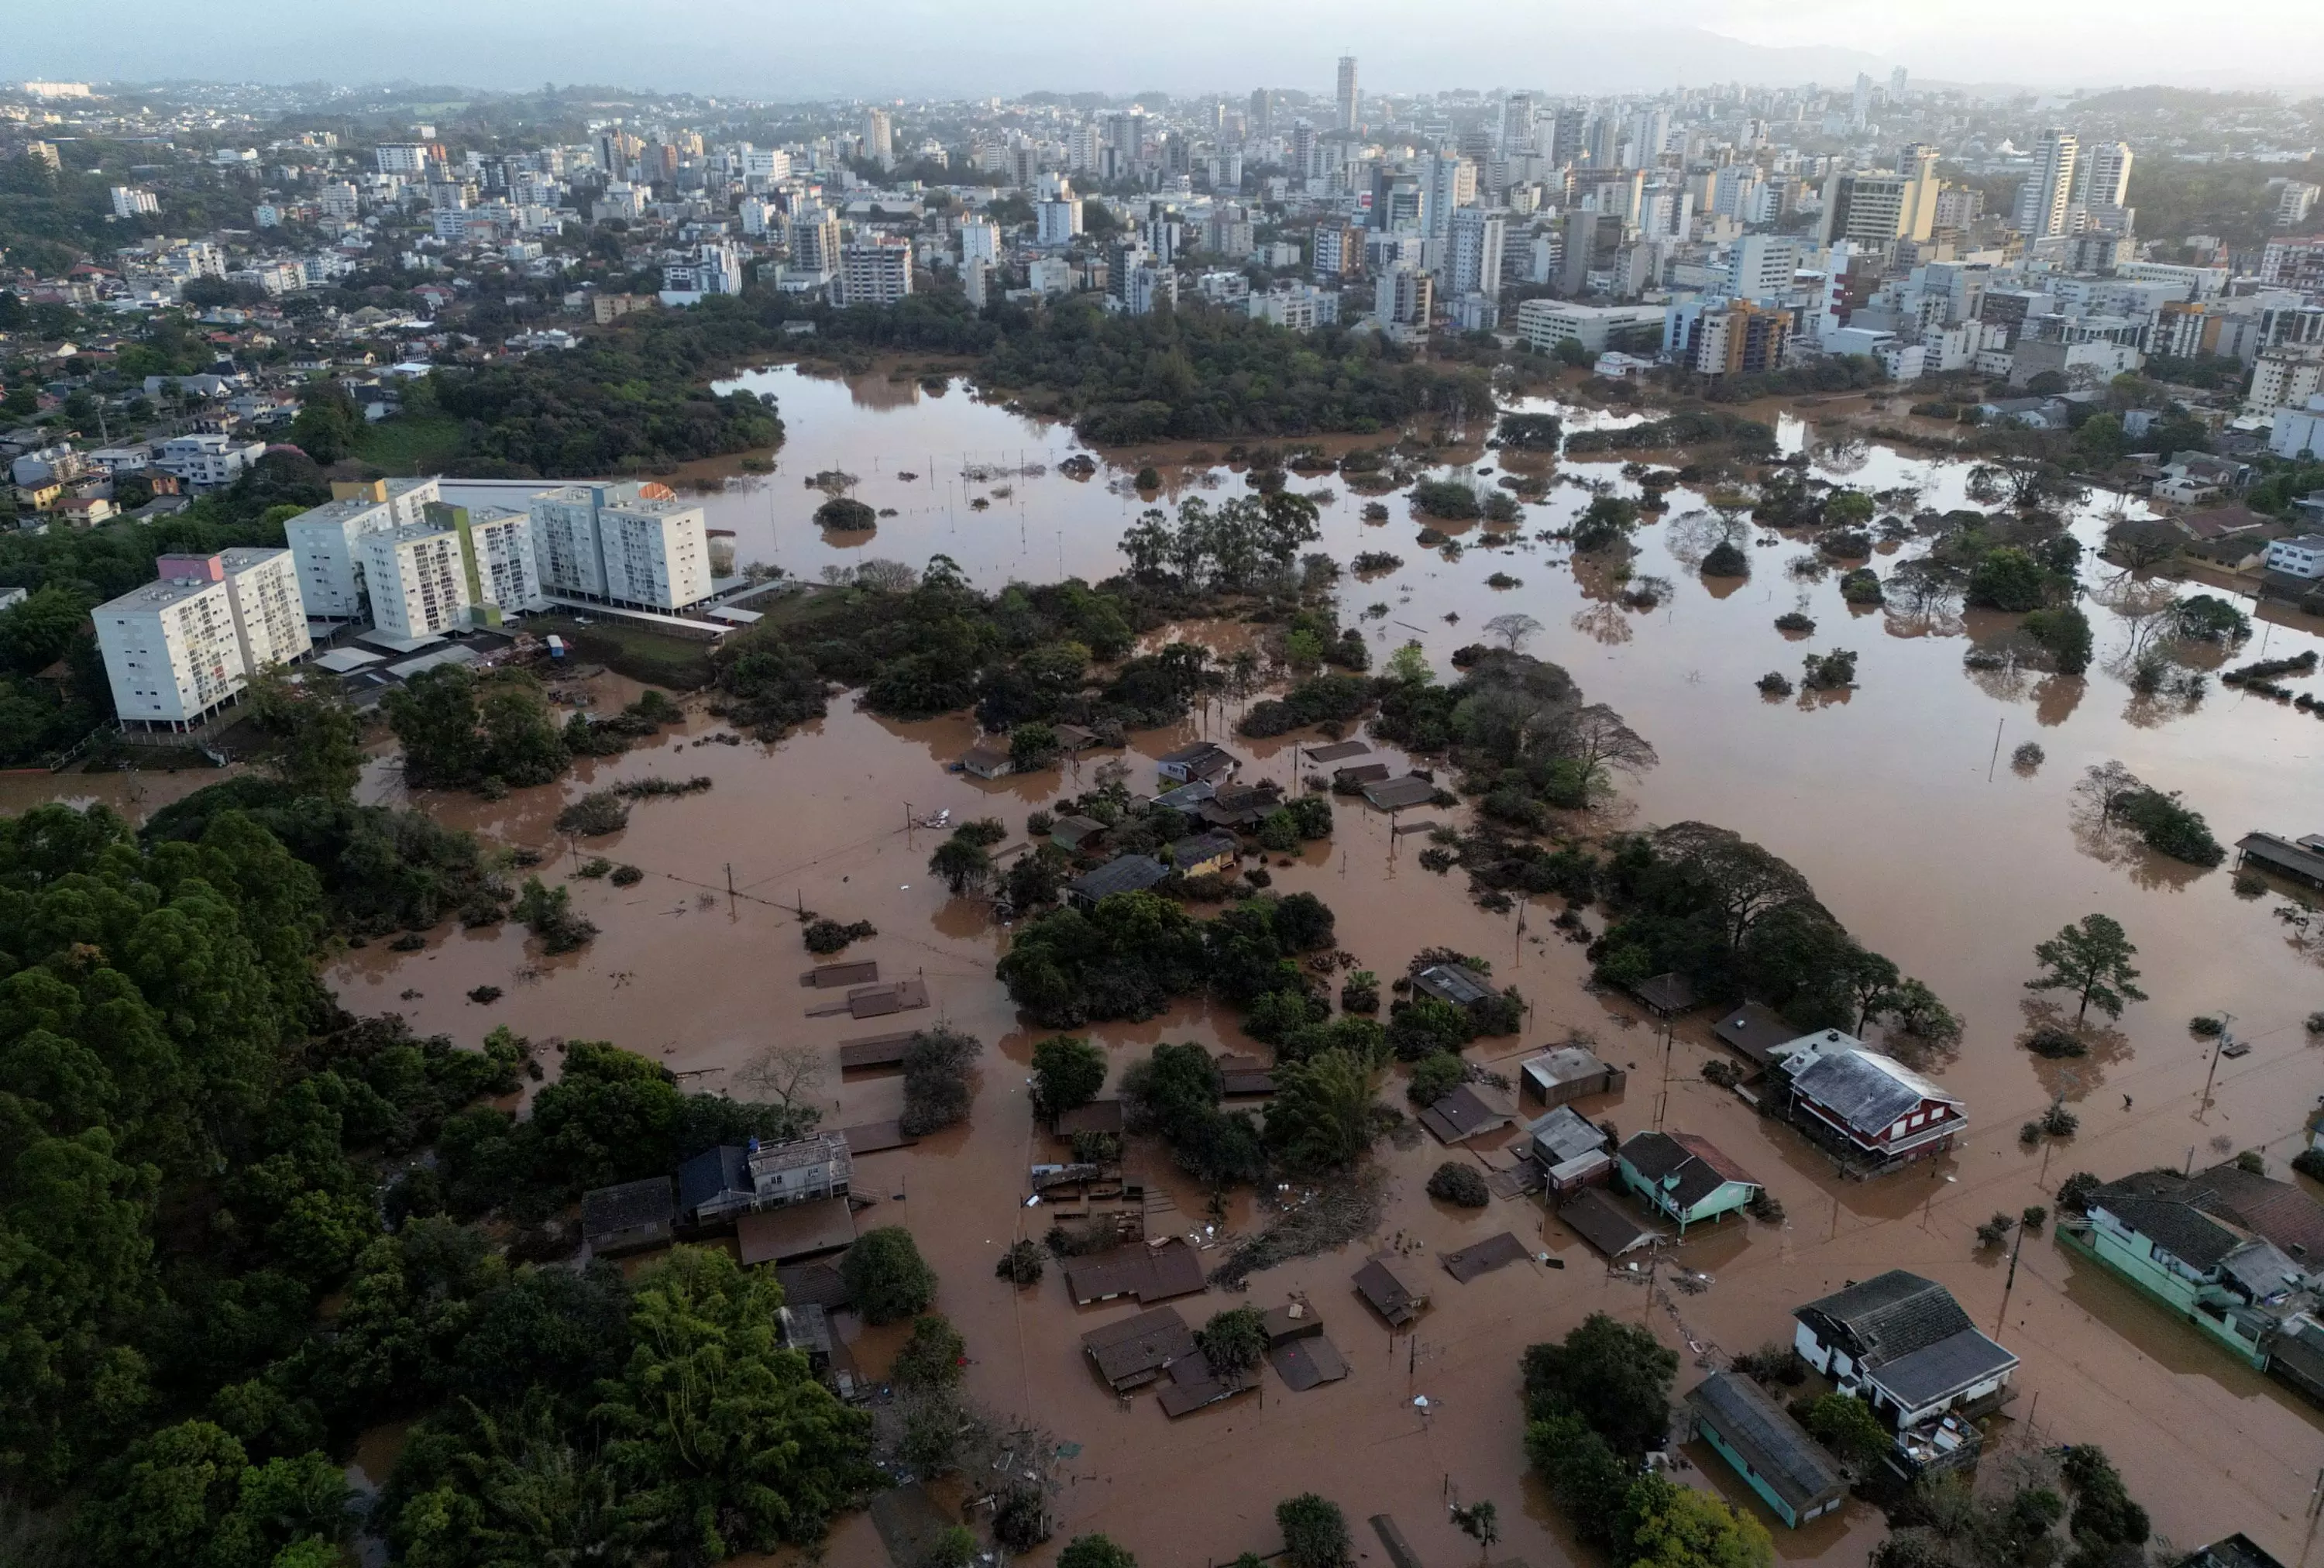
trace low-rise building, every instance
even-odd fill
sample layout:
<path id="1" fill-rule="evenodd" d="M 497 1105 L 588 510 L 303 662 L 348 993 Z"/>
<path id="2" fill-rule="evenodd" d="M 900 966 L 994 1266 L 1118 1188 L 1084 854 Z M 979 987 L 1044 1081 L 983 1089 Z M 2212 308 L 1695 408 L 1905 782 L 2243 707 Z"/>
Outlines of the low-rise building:
<path id="1" fill-rule="evenodd" d="M 2305 534 L 2291 539 L 2273 540 L 2269 543 L 2264 563 L 2266 569 L 2305 579 L 2324 578 L 2324 534 Z"/>
<path id="2" fill-rule="evenodd" d="M 1869 1050 L 1852 1036 L 1831 1028 L 1795 1039 L 1777 1051 L 1777 1081 L 1786 1095 L 1784 1105 L 1794 1120 L 1858 1163 L 1881 1169 L 1950 1149 L 1967 1124 L 1961 1101 L 1890 1056 Z"/>
<path id="3" fill-rule="evenodd" d="M 1902 1270 L 1891 1270 L 1796 1308 L 1794 1348 L 1812 1367 L 1835 1379 L 1841 1392 L 1859 1397 L 1901 1434 L 1922 1429 L 1950 1414 L 1991 1401 L 2004 1392 L 2019 1358 L 1977 1330 L 1950 1292 L 1933 1281 Z"/>
<path id="4" fill-rule="evenodd" d="M 238 441 L 224 434 L 203 433 L 174 437 L 161 443 L 152 466 L 177 477 L 189 486 L 199 489 L 216 488 L 231 483 L 264 453 L 264 443 Z"/>
<path id="5" fill-rule="evenodd" d="M 1214 742 L 1201 742 L 1164 754 L 1157 762 L 1157 770 L 1163 778 L 1184 783 L 1197 780 L 1214 783 L 1239 771 L 1240 760 Z"/>
<path id="6" fill-rule="evenodd" d="M 762 1143 L 754 1138 L 745 1146 L 717 1146 L 687 1161 L 678 1168 L 678 1216 L 681 1222 L 698 1226 L 716 1224 L 745 1213 L 847 1195 L 852 1179 L 852 1156 L 845 1136 L 832 1132 L 777 1143 Z"/>
<path id="7" fill-rule="evenodd" d="M 1761 1185 L 1711 1143 L 1699 1136 L 1649 1130 L 1634 1135 L 1621 1146 L 1616 1163 L 1621 1185 L 1679 1224 L 1682 1236 L 1688 1225 L 1715 1220 L 1742 1209 L 1761 1191 Z"/>
<path id="8" fill-rule="evenodd" d="M 1838 1508 L 1847 1497 L 1849 1483 L 1839 1462 L 1754 1379 L 1739 1372 L 1719 1370 L 1686 1395 L 1692 1432 L 1729 1463 L 1786 1526 L 1795 1527 Z"/>
<path id="9" fill-rule="evenodd" d="M 1150 855 L 1124 854 L 1066 883 L 1065 890 L 1068 903 L 1078 909 L 1091 910 L 1105 898 L 1117 893 L 1148 890 L 1170 875 L 1169 868 Z"/>

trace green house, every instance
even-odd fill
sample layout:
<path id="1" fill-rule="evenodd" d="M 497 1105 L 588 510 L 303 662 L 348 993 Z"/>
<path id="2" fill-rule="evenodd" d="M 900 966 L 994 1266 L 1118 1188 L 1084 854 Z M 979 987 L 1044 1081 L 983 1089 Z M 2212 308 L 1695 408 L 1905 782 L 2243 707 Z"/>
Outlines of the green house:
<path id="1" fill-rule="evenodd" d="M 1733 1371 L 1716 1371 L 1686 1396 L 1694 1434 L 1734 1468 L 1785 1525 L 1794 1527 L 1839 1508 L 1845 1499 L 1849 1482 L 1838 1462 L 1752 1379 Z"/>
<path id="2" fill-rule="evenodd" d="M 1688 1134 L 1646 1131 L 1635 1135 L 1621 1146 L 1617 1160 L 1621 1184 L 1679 1225 L 1682 1235 L 1688 1225 L 1710 1220 L 1743 1208 L 1761 1189 L 1761 1185 L 1704 1139 Z"/>

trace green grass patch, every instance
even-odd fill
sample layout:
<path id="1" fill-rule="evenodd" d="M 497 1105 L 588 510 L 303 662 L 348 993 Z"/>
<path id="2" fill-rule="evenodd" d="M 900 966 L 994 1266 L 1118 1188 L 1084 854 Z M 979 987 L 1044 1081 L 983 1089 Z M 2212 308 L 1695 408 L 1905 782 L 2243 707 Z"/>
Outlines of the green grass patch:
<path id="1" fill-rule="evenodd" d="M 554 633 L 565 639 L 575 660 L 599 663 L 631 678 L 678 690 L 690 690 L 707 685 L 712 674 L 708 657 L 714 644 L 661 633 L 643 625 L 595 617 L 586 626 L 565 615 L 534 615 L 527 619 L 526 630 L 539 637 Z"/>
<path id="2" fill-rule="evenodd" d="M 462 454 L 466 445 L 461 421 L 448 416 L 438 415 L 420 418 L 394 417 L 366 425 L 356 445 L 355 456 L 361 462 L 397 475 L 410 475 L 442 468 Z"/>

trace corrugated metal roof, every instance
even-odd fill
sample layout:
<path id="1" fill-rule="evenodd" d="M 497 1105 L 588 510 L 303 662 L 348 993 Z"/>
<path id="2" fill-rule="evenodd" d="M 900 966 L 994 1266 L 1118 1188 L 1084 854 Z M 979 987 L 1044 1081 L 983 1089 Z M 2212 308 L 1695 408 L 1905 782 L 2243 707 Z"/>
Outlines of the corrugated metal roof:
<path id="1" fill-rule="evenodd" d="M 1971 1329 L 1973 1324 L 1949 1291 L 1935 1282 L 1904 1270 L 1893 1269 L 1801 1306 L 1794 1316 L 1821 1318 L 1850 1338 L 1854 1359 L 1876 1368 Z"/>
<path id="2" fill-rule="evenodd" d="M 1877 1382 L 1907 1408 L 1922 1408 L 2014 1368 L 2019 1359 L 1974 1328 L 1969 1328 L 1914 1351 L 1870 1369 Z"/>
<path id="3" fill-rule="evenodd" d="M 1794 1077 L 1794 1089 L 1860 1132 L 1874 1135 L 1930 1099 L 1958 1106 L 1959 1100 L 1893 1059 L 1871 1051 L 1843 1050 L 1818 1056 Z"/>
<path id="4" fill-rule="evenodd" d="M 1797 1513 L 1845 1491 L 1847 1481 L 1837 1461 L 1751 1378 L 1720 1370 L 1687 1394 L 1688 1402 L 1729 1446 L 1737 1450 L 1756 1473 Z"/>

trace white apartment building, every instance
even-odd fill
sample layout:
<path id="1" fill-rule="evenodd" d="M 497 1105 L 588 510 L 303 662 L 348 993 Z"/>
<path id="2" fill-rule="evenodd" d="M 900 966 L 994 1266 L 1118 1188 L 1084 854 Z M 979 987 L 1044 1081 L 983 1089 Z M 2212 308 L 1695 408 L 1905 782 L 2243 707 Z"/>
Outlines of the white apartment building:
<path id="1" fill-rule="evenodd" d="M 2270 542 L 2264 564 L 2267 569 L 2310 580 L 2324 577 L 2324 536 L 2311 534 Z"/>
<path id="2" fill-rule="evenodd" d="M 318 209 L 324 217 L 342 222 L 352 222 L 360 216 L 360 198 L 357 189 L 353 184 L 344 181 L 327 181 L 321 186 L 318 198 Z"/>
<path id="3" fill-rule="evenodd" d="M 244 548 L 209 557 L 164 556 L 157 563 L 160 578 L 98 607 L 91 613 L 118 715 L 125 727 L 187 729 L 197 726 L 243 691 L 256 670 L 304 655 L 309 649 L 303 612 L 285 551 Z"/>
<path id="4" fill-rule="evenodd" d="M 2020 189 L 2014 226 L 2029 239 L 2039 239 L 2066 232 L 2069 209 L 2075 187 L 2079 151 L 2078 138 L 2071 133 L 2054 128 L 2045 132 L 2034 149 L 2034 168 Z"/>
<path id="5" fill-rule="evenodd" d="M 423 521 L 425 505 L 441 499 L 437 479 L 378 480 L 365 484 L 334 484 L 335 500 L 286 521 L 285 532 L 307 613 L 321 620 L 358 621 L 370 614 L 360 542 L 366 535 Z"/>
<path id="6" fill-rule="evenodd" d="M 846 244 L 841 251 L 839 272 L 831 281 L 831 302 L 839 308 L 897 303 L 912 292 L 912 252 L 908 241 L 882 235 Z"/>
<path id="7" fill-rule="evenodd" d="M 1338 291 L 1294 283 L 1280 283 L 1263 292 L 1251 294 L 1247 304 L 1250 317 L 1296 331 L 1310 331 L 1320 326 L 1337 324 L 1340 300 Z"/>
<path id="8" fill-rule="evenodd" d="M 540 590 L 549 595 L 594 599 L 662 612 L 683 611 L 711 594 L 708 547 L 702 507 L 678 502 L 663 485 L 632 483 L 567 484 L 544 492 L 530 502 L 530 522 Z"/>
<path id="9" fill-rule="evenodd" d="M 230 483 L 263 454 L 265 447 L 263 442 L 242 442 L 224 434 L 207 433 L 174 437 L 160 444 L 152 466 L 197 489 L 218 487 Z"/>
<path id="10" fill-rule="evenodd" d="M 541 591 L 530 512 L 503 507 L 464 508 L 440 506 L 429 508 L 431 517 L 447 516 L 456 530 L 464 533 L 464 554 L 471 602 L 485 610 L 529 612 L 547 607 Z M 482 618 L 489 622 L 497 618 L 489 613 Z"/>
<path id="11" fill-rule="evenodd" d="M 1000 233 L 997 225 L 986 219 L 973 218 L 963 220 L 959 226 L 963 263 L 982 262 L 990 266 L 1000 261 Z"/>
<path id="12" fill-rule="evenodd" d="M 1490 298 L 1497 295 L 1500 286 L 1508 214 L 1502 209 L 1469 207 L 1452 212 L 1444 255 L 1443 277 L 1445 291 L 1453 297 L 1479 294 Z"/>
<path id="13" fill-rule="evenodd" d="M 2258 354 L 2254 363 L 2252 387 L 2246 401 L 2246 412 L 2269 415 L 2279 410 L 2300 410 L 2324 389 L 2324 355 L 2310 347 L 2273 348 Z"/>
<path id="14" fill-rule="evenodd" d="M 841 266 L 841 226 L 837 213 L 827 208 L 807 205 L 794 215 L 788 226 L 788 244 L 790 254 L 787 272 L 825 278 L 835 276 Z"/>
<path id="15" fill-rule="evenodd" d="M 2283 458 L 2300 460 L 2324 454 L 2324 396 L 2310 396 L 2303 408 L 2280 408 L 2274 414 L 2269 444 L 2271 451 Z"/>
<path id="16" fill-rule="evenodd" d="M 1802 257 L 1797 241 L 1785 236 L 1755 234 L 1738 238 L 1730 254 L 1727 282 L 1728 292 L 1735 298 L 1751 300 L 1781 300 L 1792 291 Z"/>
<path id="17" fill-rule="evenodd" d="M 1069 245 L 1074 238 L 1084 232 L 1084 205 L 1079 198 L 1066 197 L 1059 199 L 1041 201 L 1037 207 L 1037 244 L 1046 247 Z"/>
<path id="18" fill-rule="evenodd" d="M 129 219 L 143 216 L 158 214 L 161 207 L 158 198 L 151 190 L 128 187 L 114 187 L 109 189 L 112 208 L 115 218 Z"/>
<path id="19" fill-rule="evenodd" d="M 460 533 L 447 522 L 432 521 L 401 525 L 363 536 L 360 546 L 374 622 L 378 631 L 397 638 L 416 640 L 441 634 L 467 625 L 472 601 Z"/>
<path id="20" fill-rule="evenodd" d="M 379 144 L 374 150 L 376 166 L 379 173 L 411 176 L 422 175 L 427 171 L 433 148 L 428 143 Z"/>

